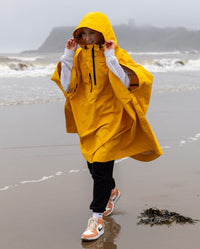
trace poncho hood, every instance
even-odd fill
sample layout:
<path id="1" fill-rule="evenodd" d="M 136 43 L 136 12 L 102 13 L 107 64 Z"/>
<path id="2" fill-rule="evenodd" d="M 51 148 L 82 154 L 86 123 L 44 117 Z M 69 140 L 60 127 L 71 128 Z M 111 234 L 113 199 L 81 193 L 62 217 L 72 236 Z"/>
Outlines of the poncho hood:
<path id="1" fill-rule="evenodd" d="M 110 22 L 106 15 L 100 12 L 91 12 L 87 14 L 86 14 L 81 21 L 73 33 L 74 38 L 76 39 L 80 46 L 82 44 L 81 37 L 81 29 L 85 27 L 85 28 L 89 28 L 96 31 L 100 32 L 103 36 L 105 41 L 108 40 L 113 40 L 117 45 L 117 40 L 114 31 Z"/>

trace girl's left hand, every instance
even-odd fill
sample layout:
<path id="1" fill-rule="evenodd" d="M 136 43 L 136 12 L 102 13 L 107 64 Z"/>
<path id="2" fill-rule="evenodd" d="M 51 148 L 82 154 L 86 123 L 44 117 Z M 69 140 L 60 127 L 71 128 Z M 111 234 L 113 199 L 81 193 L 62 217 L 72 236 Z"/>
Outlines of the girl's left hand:
<path id="1" fill-rule="evenodd" d="M 115 48 L 115 44 L 114 41 L 110 40 L 107 40 L 104 45 L 104 49 L 105 51 L 110 50 Z"/>

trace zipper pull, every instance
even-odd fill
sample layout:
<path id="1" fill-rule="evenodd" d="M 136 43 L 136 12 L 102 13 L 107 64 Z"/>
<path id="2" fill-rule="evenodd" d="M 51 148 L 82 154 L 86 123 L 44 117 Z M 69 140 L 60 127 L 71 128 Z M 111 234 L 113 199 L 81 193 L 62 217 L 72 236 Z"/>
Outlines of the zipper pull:
<path id="1" fill-rule="evenodd" d="M 91 84 L 91 88 L 90 92 L 92 92 L 92 78 L 90 72 L 89 74 L 89 83 Z"/>

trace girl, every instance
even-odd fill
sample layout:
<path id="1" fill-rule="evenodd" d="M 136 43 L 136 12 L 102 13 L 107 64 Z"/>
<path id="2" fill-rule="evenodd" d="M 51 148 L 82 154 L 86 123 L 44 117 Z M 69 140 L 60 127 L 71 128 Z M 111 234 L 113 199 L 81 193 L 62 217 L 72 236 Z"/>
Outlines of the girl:
<path id="1" fill-rule="evenodd" d="M 89 207 L 93 212 L 86 229 L 81 238 L 88 241 L 99 238 L 104 232 L 103 216 L 111 215 L 115 204 L 120 195 L 112 175 L 113 173 L 114 160 L 128 156 L 141 161 L 149 161 L 155 159 L 161 155 L 162 151 L 145 116 L 149 104 L 153 79 L 152 75 L 141 66 L 136 64 L 128 54 L 118 46 L 114 32 L 108 18 L 103 14 L 99 12 L 87 13 L 73 33 L 73 37 L 67 41 L 65 52 L 57 66 L 52 78 L 60 88 L 66 97 L 65 109 L 66 127 L 67 132 L 78 133 L 80 140 L 81 151 L 87 162 L 89 170 L 93 179 L 93 199 Z M 81 47 L 77 50 L 78 45 Z"/>

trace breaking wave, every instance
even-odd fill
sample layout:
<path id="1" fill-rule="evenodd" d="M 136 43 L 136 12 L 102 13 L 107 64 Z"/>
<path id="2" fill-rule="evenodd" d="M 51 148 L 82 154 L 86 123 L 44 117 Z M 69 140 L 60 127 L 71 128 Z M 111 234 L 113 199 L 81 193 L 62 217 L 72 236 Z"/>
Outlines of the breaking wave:
<path id="1" fill-rule="evenodd" d="M 174 51 L 176 52 L 129 52 L 130 56 L 139 64 L 143 65 L 145 68 L 151 72 L 170 72 L 193 71 L 200 71 L 200 52 L 196 51 L 184 52 Z M 40 55 L 24 56 L 20 55 L 6 56 L 0 56 L 0 78 L 11 78 L 34 77 L 47 77 L 51 76 L 55 68 L 57 63 L 60 58 L 60 55 Z"/>
<path id="2" fill-rule="evenodd" d="M 0 66 L 0 78 L 13 78 L 32 77 L 45 77 L 50 76 L 55 68 L 56 64 L 50 63 L 40 63 L 20 62 L 10 62 L 8 63 L 1 63 Z"/>
<path id="3" fill-rule="evenodd" d="M 143 63 L 143 66 L 148 70 L 151 72 L 168 72 L 195 71 L 200 71 L 200 59 L 192 60 L 182 60 L 178 58 L 164 58 L 162 59 L 155 59 L 151 61 L 147 61 Z"/>
<path id="4" fill-rule="evenodd" d="M 13 78 L 34 77 L 46 77 L 50 76 L 55 68 L 56 64 L 56 61 L 60 59 L 59 58 L 58 56 L 54 57 L 55 56 L 36 55 L 28 56 L 15 55 L 11 56 L 0 56 L 0 78 Z"/>
<path id="5" fill-rule="evenodd" d="M 42 103 L 64 101 L 63 95 L 56 85 L 49 80 L 54 71 L 57 63 L 62 55 L 58 54 L 44 54 L 40 55 L 36 54 L 26 55 L 19 54 L 15 55 L 0 55 L 0 106 L 20 105 Z M 129 52 L 130 55 L 136 63 L 142 65 L 155 76 L 152 92 L 155 94 L 159 94 L 165 92 L 178 92 L 196 90 L 200 89 L 199 79 L 200 69 L 200 52 L 196 51 L 190 52 L 182 52 L 176 51 L 174 52 Z"/>
<path id="6" fill-rule="evenodd" d="M 196 51 L 188 51 L 182 52 L 178 51 L 168 52 L 129 52 L 130 56 L 137 62 L 142 65 L 148 70 L 151 72 L 159 72 L 163 73 L 168 72 L 186 72 L 190 71 L 192 72 L 196 71 L 200 71 L 200 52 L 195 50 Z"/>

